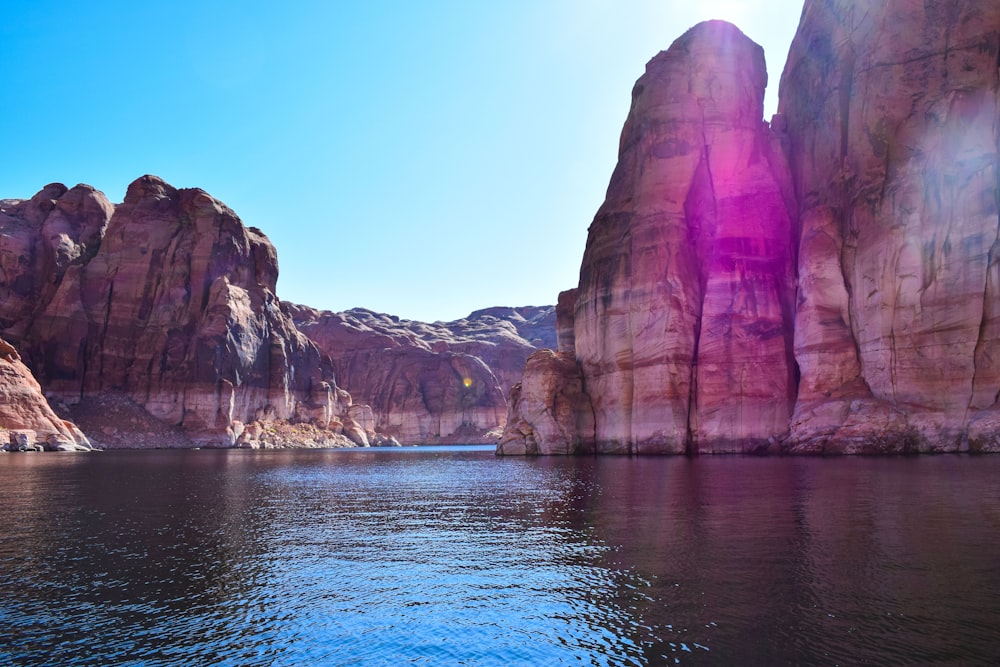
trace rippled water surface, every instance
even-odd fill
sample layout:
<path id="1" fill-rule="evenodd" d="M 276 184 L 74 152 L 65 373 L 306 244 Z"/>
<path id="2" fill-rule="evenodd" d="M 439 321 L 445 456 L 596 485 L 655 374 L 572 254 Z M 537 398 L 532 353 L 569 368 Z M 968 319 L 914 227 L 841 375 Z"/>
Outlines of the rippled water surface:
<path id="1" fill-rule="evenodd" d="M 12 454 L 0 456 L 0 665 L 288 665 L 1000 664 L 1000 457 L 938 457 L 879 459 L 695 458 L 497 459 L 485 448 L 409 448 L 405 450 L 113 452 L 94 454 Z"/>

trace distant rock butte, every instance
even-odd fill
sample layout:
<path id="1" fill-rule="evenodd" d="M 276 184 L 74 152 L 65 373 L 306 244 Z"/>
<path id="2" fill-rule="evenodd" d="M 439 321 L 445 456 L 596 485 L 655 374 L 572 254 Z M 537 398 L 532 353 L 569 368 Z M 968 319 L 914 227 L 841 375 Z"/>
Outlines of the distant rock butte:
<path id="1" fill-rule="evenodd" d="M 122 204 L 113 207 L 101 193 L 87 186 L 49 185 L 28 201 L 5 200 L 0 208 L 0 332 L 17 345 L 49 397 L 62 404 L 104 444 L 114 446 L 252 446 L 286 444 L 338 445 L 364 441 L 351 414 L 351 395 L 336 386 L 331 362 L 283 314 L 274 292 L 278 271 L 276 251 L 260 230 L 245 227 L 235 213 L 200 189 L 176 189 L 152 175 L 133 181 Z M 302 423 L 302 438 L 285 427 Z"/>
<path id="2" fill-rule="evenodd" d="M 466 318 L 450 322 L 422 323 L 361 309 L 335 313 L 292 304 L 282 304 L 299 329 L 332 359 L 338 381 L 358 400 L 372 407 L 376 428 L 406 444 L 455 442 L 493 444 L 504 426 L 507 410 L 506 395 L 520 378 L 527 357 L 541 347 L 555 346 L 555 309 L 551 307 L 493 308 L 473 312 Z"/>
<path id="3" fill-rule="evenodd" d="M 998 157 L 1000 153 L 1000 4 L 957 0 L 868 3 L 828 0 L 806 4 L 781 82 L 779 113 L 769 126 L 760 121 L 766 73 L 761 49 L 728 23 L 700 23 L 651 61 L 635 88 L 608 194 L 590 229 L 577 289 L 559 296 L 557 356 L 532 356 L 515 397 L 498 453 L 864 453 L 1000 451 L 1000 269 Z"/>

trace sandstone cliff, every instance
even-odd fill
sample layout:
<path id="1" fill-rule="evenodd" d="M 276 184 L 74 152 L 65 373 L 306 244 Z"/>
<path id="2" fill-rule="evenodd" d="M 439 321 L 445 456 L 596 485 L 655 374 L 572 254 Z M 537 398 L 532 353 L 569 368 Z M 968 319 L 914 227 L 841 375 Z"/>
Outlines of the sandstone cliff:
<path id="1" fill-rule="evenodd" d="M 807 3 L 782 79 L 779 111 L 787 118 L 789 155 L 799 207 L 799 289 L 794 351 L 802 374 L 792 428 L 792 447 L 808 451 L 943 451 L 1000 449 L 997 397 L 1000 390 L 1000 275 L 998 249 L 998 158 L 1000 154 L 999 3 L 968 0 L 866 3 L 840 0 Z"/>
<path id="2" fill-rule="evenodd" d="M 529 355 L 539 348 L 555 346 L 555 315 L 553 307 L 493 308 L 477 311 L 463 319 L 450 322 L 422 323 L 360 309 L 334 313 L 291 304 L 283 304 L 301 331 L 332 359 L 338 380 L 356 399 L 372 406 L 377 429 L 407 444 L 445 442 L 494 443 L 505 422 L 507 410 L 506 395 L 517 381 Z"/>
<path id="3" fill-rule="evenodd" d="M 61 419 L 52 409 L 43 395 L 40 386 L 24 364 L 15 348 L 0 338 L 0 449 L 6 448 L 12 451 L 56 450 L 65 451 L 83 451 L 91 449 L 90 442 L 75 424 Z"/>
<path id="4" fill-rule="evenodd" d="M 761 50 L 731 25 L 715 22 L 697 25 L 654 59 L 636 84 L 607 198 L 590 229 L 578 288 L 559 297 L 559 349 L 577 359 L 578 376 L 556 361 L 529 363 L 499 453 L 580 451 L 624 453 L 736 452 L 867 453 L 922 451 L 1000 451 L 1000 267 L 998 263 L 1000 4 L 961 0 L 862 2 L 855 0 L 807 1 L 782 79 L 779 112 L 768 127 L 760 119 L 765 73 Z M 578 388 L 589 400 L 573 399 L 573 412 L 556 407 Z"/>
<path id="5" fill-rule="evenodd" d="M 353 427 L 350 395 L 336 386 L 331 362 L 282 313 L 274 290 L 278 272 L 275 249 L 259 229 L 245 227 L 232 211 L 200 189 L 175 189 L 156 177 L 146 176 L 131 183 L 123 203 L 113 207 L 100 192 L 88 187 L 48 186 L 27 202 L 3 202 L 0 241 L 0 322 L 3 334 L 15 342 L 50 397 L 73 408 L 73 415 L 99 429 L 107 445 L 256 445 L 275 440 L 266 430 L 268 424 L 302 422 L 319 428 L 318 444 L 344 444 L 343 426 Z M 123 430 L 120 413 L 129 415 Z"/>
<path id="6" fill-rule="evenodd" d="M 698 25 L 651 61 L 634 87 L 632 107 L 622 133 L 618 162 L 604 202 L 590 229 L 577 291 L 560 297 L 560 344 L 565 352 L 575 351 L 593 415 L 593 448 L 608 453 L 736 452 L 767 446 L 769 438 L 786 429 L 794 399 L 794 368 L 790 322 L 793 316 L 794 286 L 790 193 L 786 164 L 778 140 L 761 120 L 766 74 L 762 49 L 728 23 L 711 22 Z M 567 417 L 571 422 L 591 423 L 586 414 Z M 530 367 L 525 386 L 533 384 Z M 580 445 L 589 448 L 589 433 Z"/>

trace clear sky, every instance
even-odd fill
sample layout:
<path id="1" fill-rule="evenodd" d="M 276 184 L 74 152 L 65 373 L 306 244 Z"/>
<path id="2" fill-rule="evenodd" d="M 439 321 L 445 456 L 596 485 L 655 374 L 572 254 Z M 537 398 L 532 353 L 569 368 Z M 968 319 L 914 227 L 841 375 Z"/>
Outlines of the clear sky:
<path id="1" fill-rule="evenodd" d="M 451 320 L 482 307 L 554 304 L 559 291 L 576 286 L 588 226 L 603 198 L 616 158 L 619 134 L 629 108 L 631 88 L 649 59 L 697 22 L 712 18 L 729 19 L 765 48 L 770 80 L 764 116 L 774 113 L 778 80 L 801 10 L 802 0 L 284 0 L 176 0 L 172 2 L 8 0 L 0 13 L 0 66 L 6 91 L 0 107 L 0 198 L 27 198 L 49 182 L 89 183 L 119 203 L 129 182 L 150 172 L 178 187 L 201 187 L 233 208 L 247 225 L 262 228 L 278 249 L 280 271 L 278 296 L 330 311 L 360 306 L 421 321 Z"/>

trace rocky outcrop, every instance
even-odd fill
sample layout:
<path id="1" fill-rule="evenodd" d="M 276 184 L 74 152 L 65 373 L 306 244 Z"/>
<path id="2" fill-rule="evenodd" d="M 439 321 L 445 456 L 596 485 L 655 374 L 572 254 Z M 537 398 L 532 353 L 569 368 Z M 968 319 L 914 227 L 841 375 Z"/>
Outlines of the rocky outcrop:
<path id="1" fill-rule="evenodd" d="M 245 227 L 233 211 L 200 189 L 176 189 L 156 177 L 144 176 L 130 185 L 124 203 L 112 208 L 102 194 L 86 186 L 49 186 L 27 202 L 4 202 L 0 239 L 1 292 L 11 297 L 0 305 L 3 334 L 13 339 L 50 397 L 73 408 L 80 418 L 99 427 L 109 402 L 140 421 L 150 418 L 184 436 L 145 444 L 257 445 L 267 442 L 264 423 L 309 423 L 325 431 L 323 443 L 349 442 L 340 432 L 350 423 L 351 396 L 336 386 L 331 362 L 282 313 L 275 291 L 278 269 L 275 249 L 259 229 Z M 101 427 L 102 439 L 111 445 L 138 446 L 136 433 L 111 422 Z"/>
<path id="2" fill-rule="evenodd" d="M 46 186 L 30 200 L 0 200 L 0 328 L 13 338 L 21 338 L 31 326 L 35 315 L 49 303 L 68 269 L 86 263 L 96 254 L 114 208 L 102 193 L 87 185 L 79 185 L 69 190 L 63 184 L 54 183 Z"/>
<path id="3" fill-rule="evenodd" d="M 768 440 L 786 430 L 795 395 L 791 327 L 794 286 L 791 216 L 787 169 L 778 139 L 761 120 L 766 74 L 762 49 L 729 24 L 715 21 L 697 25 L 651 61 L 634 87 L 632 107 L 622 133 L 619 157 L 605 200 L 590 229 L 573 310 L 573 345 L 593 407 L 597 451 L 611 453 L 742 452 L 768 446 Z"/>
<path id="4" fill-rule="evenodd" d="M 559 349 L 574 355 L 593 411 L 595 450 L 612 453 L 704 453 L 713 452 L 878 453 L 1000 450 L 1000 95 L 1000 5 L 964 0 L 861 2 L 857 0 L 809 0 L 782 76 L 779 113 L 767 127 L 759 120 L 765 75 L 761 51 L 733 27 L 716 21 L 698 25 L 650 62 L 635 88 L 608 194 L 590 229 L 578 289 L 559 298 Z M 500 452 L 561 452 L 570 441 L 540 405 L 551 405 L 564 386 L 575 392 L 574 374 L 531 368 L 508 420 L 524 437 Z M 522 399 L 527 385 L 547 395 Z"/>
<path id="5" fill-rule="evenodd" d="M 808 1 L 782 77 L 780 111 L 787 122 L 788 147 L 800 213 L 799 289 L 795 328 L 795 356 L 802 374 L 789 443 L 794 450 L 818 452 L 951 451 L 1000 449 L 997 397 L 1000 391 L 1000 247 L 998 240 L 998 158 L 1000 154 L 1000 81 L 1000 5 L 969 0 L 865 3 L 849 0 Z"/>
<path id="6" fill-rule="evenodd" d="M 553 307 L 493 308 L 476 311 L 466 318 L 451 322 L 422 323 L 360 309 L 334 313 L 291 304 L 283 304 L 301 331 L 332 359 L 339 382 L 360 401 L 371 406 L 377 429 L 407 444 L 446 442 L 493 443 L 504 426 L 507 409 L 506 394 L 519 379 L 527 357 L 541 346 L 555 345 L 555 315 Z"/>
<path id="7" fill-rule="evenodd" d="M 43 395 L 40 386 L 22 361 L 16 349 L 5 340 L 0 339 L 0 441 L 0 448 L 15 451 L 37 451 L 48 450 L 71 451 L 85 451 L 91 449 L 90 441 L 76 425 L 57 416 Z"/>
<path id="8" fill-rule="evenodd" d="M 506 424 L 497 449 L 499 455 L 576 454 L 594 452 L 594 418 L 589 398 L 583 391 L 583 379 L 578 365 L 572 355 L 545 349 L 532 354 L 527 361 L 522 381 L 514 386 L 510 393 L 510 413 L 513 417 Z"/>

